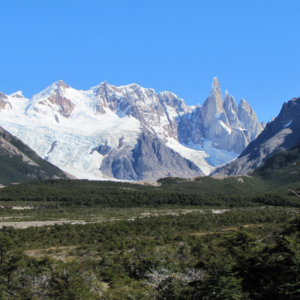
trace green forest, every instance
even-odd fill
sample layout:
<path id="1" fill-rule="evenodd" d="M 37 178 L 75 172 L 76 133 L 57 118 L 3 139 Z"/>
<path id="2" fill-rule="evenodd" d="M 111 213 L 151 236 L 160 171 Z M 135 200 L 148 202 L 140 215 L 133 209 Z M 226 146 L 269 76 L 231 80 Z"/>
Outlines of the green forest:
<path id="1" fill-rule="evenodd" d="M 266 207 L 264 208 L 241 208 L 228 211 L 222 214 L 204 213 L 193 213 L 177 216 L 169 216 L 149 217 L 94 224 L 78 225 L 65 224 L 48 227 L 31 227 L 24 229 L 2 228 L 0 235 L 1 295 L 3 299 L 195 299 L 299 299 L 300 289 L 299 265 L 300 261 L 300 219 L 296 210 L 278 207 Z"/>
<path id="2" fill-rule="evenodd" d="M 227 300 L 246 299 L 300 299 L 300 199 L 296 194 L 300 192 L 299 162 L 299 145 L 289 151 L 278 153 L 267 160 L 265 164 L 246 176 L 228 177 L 223 179 L 202 177 L 192 179 L 174 178 L 162 178 L 154 185 L 123 182 L 53 179 L 34 181 L 11 185 L 0 190 L 0 219 L 7 222 L 0 230 L 0 300 L 30 300 L 149 299 L 223 299 Z M 23 221 L 40 221 L 61 220 L 61 224 L 15 228 L 16 223 Z M 14 206 L 27 207 L 26 209 L 14 209 Z M 71 220 L 81 220 L 80 224 Z"/>

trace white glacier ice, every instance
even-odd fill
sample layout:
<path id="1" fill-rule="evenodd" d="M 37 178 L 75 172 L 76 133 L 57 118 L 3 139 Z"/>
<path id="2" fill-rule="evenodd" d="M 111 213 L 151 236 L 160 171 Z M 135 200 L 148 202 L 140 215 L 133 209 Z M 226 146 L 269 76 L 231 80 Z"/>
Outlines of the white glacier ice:
<path id="1" fill-rule="evenodd" d="M 92 149 L 108 141 L 108 144 L 112 147 L 118 147 L 120 138 L 124 136 L 124 143 L 133 147 L 136 143 L 137 139 L 141 132 L 141 124 L 137 119 L 127 116 L 122 118 L 108 109 L 106 114 L 95 114 L 93 110 L 87 105 L 89 96 L 84 95 L 80 98 L 77 91 L 70 90 L 68 96 L 80 107 L 76 107 L 73 114 L 68 118 L 59 115 L 59 124 L 55 118 L 56 111 L 49 109 L 46 114 L 34 111 L 34 103 L 38 102 L 51 92 L 47 89 L 40 93 L 41 99 L 36 94 L 31 100 L 22 98 L 15 98 L 9 95 L 9 100 L 12 104 L 13 110 L 2 110 L 0 114 L 0 125 L 11 133 L 19 138 L 37 152 L 41 157 L 46 158 L 55 165 L 78 178 L 95 179 L 106 179 L 99 170 L 103 157 L 97 152 L 90 154 Z M 51 145 L 56 142 L 53 150 L 48 155 Z"/>
<path id="2" fill-rule="evenodd" d="M 63 170 L 81 179 L 91 179 L 96 180 L 111 179 L 101 173 L 100 169 L 104 156 L 92 150 L 106 142 L 111 148 L 119 148 L 119 138 L 123 138 L 123 142 L 133 149 L 144 127 L 164 141 L 168 147 L 179 153 L 183 157 L 192 161 L 206 174 L 210 173 L 214 167 L 228 162 L 236 158 L 235 154 L 214 148 L 209 140 L 203 139 L 203 146 L 191 142 L 187 145 L 179 143 L 176 134 L 172 135 L 180 117 L 185 114 L 188 118 L 197 107 L 188 107 L 184 101 L 171 92 L 162 92 L 156 95 L 154 89 L 147 89 L 135 84 L 117 87 L 109 85 L 105 82 L 86 91 L 80 91 L 69 87 L 61 81 L 57 81 L 30 99 L 25 99 L 21 91 L 8 96 L 8 100 L 13 108 L 0 110 L 0 125 L 11 133 L 19 138 L 28 145 L 42 157 Z M 113 107 L 104 99 L 100 99 L 99 89 L 109 88 L 108 99 L 112 100 L 111 105 L 118 103 Z M 136 107 L 142 116 L 139 120 L 131 116 L 126 112 L 132 107 Z M 65 105 L 70 105 L 70 112 L 68 116 L 61 114 L 61 110 Z M 221 126 L 231 134 L 231 129 L 223 121 L 218 120 Z M 158 104 L 163 103 L 163 110 L 156 109 Z M 214 88 L 219 88 L 216 78 Z M 102 111 L 97 110 L 100 102 Z M 220 119 L 220 114 L 216 114 L 215 118 Z M 158 97 L 167 97 L 165 101 Z M 58 93 L 61 98 L 56 101 Z M 177 101 L 175 106 L 170 102 Z"/>
<path id="3" fill-rule="evenodd" d="M 205 153 L 206 153 L 205 160 L 209 165 L 210 170 L 213 170 L 215 166 L 216 167 L 222 165 L 231 161 L 237 158 L 239 156 L 234 153 L 223 150 L 218 149 L 212 146 L 212 142 L 207 139 L 203 138 L 203 146 L 190 142 L 187 144 L 183 144 L 184 146 L 194 150 L 201 151 Z"/>

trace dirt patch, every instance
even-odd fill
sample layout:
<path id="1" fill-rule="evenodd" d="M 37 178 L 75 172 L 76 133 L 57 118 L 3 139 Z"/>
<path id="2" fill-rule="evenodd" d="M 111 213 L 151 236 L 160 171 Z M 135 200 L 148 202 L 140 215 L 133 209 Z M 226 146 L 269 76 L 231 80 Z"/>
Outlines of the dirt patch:
<path id="1" fill-rule="evenodd" d="M 32 206 L 12 206 L 11 209 L 16 210 L 21 210 L 34 209 L 34 207 Z"/>
<path id="2" fill-rule="evenodd" d="M 3 228 L 4 226 L 8 227 L 21 228 L 27 228 L 32 226 L 37 227 L 48 225 L 50 226 L 56 224 L 61 225 L 65 223 L 78 224 L 86 224 L 86 222 L 77 220 L 59 220 L 57 221 L 33 221 L 15 222 L 0 222 L 0 228 Z"/>
<path id="3" fill-rule="evenodd" d="M 253 227 L 263 227 L 263 225 L 249 224 L 247 225 L 242 226 L 246 228 Z"/>
<path id="4" fill-rule="evenodd" d="M 0 228 L 4 227 L 12 227 L 16 228 L 23 229 L 33 226 L 33 227 L 48 226 L 54 225 L 56 224 L 61 225 L 65 223 L 68 224 L 81 224 L 83 225 L 89 223 L 100 223 L 104 221 L 110 221 L 129 220 L 133 220 L 137 218 L 143 218 L 149 216 L 155 216 L 153 217 L 168 215 L 176 216 L 183 215 L 194 212 L 203 213 L 204 211 L 200 209 L 181 209 L 178 211 L 166 211 L 158 212 L 160 211 L 153 212 L 149 212 L 137 214 L 132 215 L 130 218 L 116 218 L 112 217 L 108 219 L 101 219 L 99 218 L 89 219 L 88 223 L 83 220 L 69 220 L 63 219 L 52 221 L 26 221 L 20 222 L 15 219 L 18 218 L 24 218 L 22 217 L 14 217 L 14 219 L 12 217 L 7 217 L 12 221 L 2 222 L 0 217 Z M 215 214 L 221 214 L 231 209 L 223 209 L 219 210 L 206 210 L 211 211 Z"/>
<path id="5" fill-rule="evenodd" d="M 75 257 L 70 255 L 70 251 L 74 249 L 77 246 L 60 246 L 58 247 L 52 247 L 45 249 L 36 249 L 24 251 L 25 254 L 30 257 L 39 258 L 46 256 L 48 256 L 56 260 L 71 261 L 77 258 Z"/>
<path id="6" fill-rule="evenodd" d="M 236 227 L 228 227 L 230 228 L 225 228 L 220 230 L 211 232 L 197 233 L 192 233 L 191 235 L 201 236 L 211 234 L 219 233 L 223 233 L 227 231 L 235 231 L 239 229 Z M 255 227 L 263 227 L 263 225 L 259 224 L 260 225 L 252 224 L 246 224 L 248 225 L 243 225 L 244 228 Z"/>
<path id="7" fill-rule="evenodd" d="M 150 179 L 149 181 L 143 180 L 144 181 L 139 181 L 131 182 L 134 184 L 147 185 L 156 186 L 154 187 L 161 186 L 161 183 L 159 183 L 155 180 L 151 181 Z"/>
<path id="8" fill-rule="evenodd" d="M 20 219 L 25 217 L 23 216 L 10 216 L 6 217 L 0 217 L 0 221 L 2 220 L 16 219 Z M 16 220 L 12 220 L 14 221 Z"/>
<path id="9" fill-rule="evenodd" d="M 101 283 L 104 290 L 105 291 L 109 289 L 109 284 L 104 282 Z"/>
<path id="10" fill-rule="evenodd" d="M 216 176 L 214 175 L 210 176 L 215 179 L 222 180 L 228 178 L 234 178 L 241 177 L 239 178 L 245 177 L 252 178 L 252 176 L 246 175 L 237 175 L 225 176 L 227 175 L 223 176 L 217 175 Z"/>
<path id="11" fill-rule="evenodd" d="M 219 231 L 208 232 L 202 233 L 192 233 L 191 235 L 201 236 L 211 234 L 219 233 L 223 233 L 227 231 L 234 231 L 239 229 L 236 227 L 232 227 L 230 228 L 226 228 Z"/>

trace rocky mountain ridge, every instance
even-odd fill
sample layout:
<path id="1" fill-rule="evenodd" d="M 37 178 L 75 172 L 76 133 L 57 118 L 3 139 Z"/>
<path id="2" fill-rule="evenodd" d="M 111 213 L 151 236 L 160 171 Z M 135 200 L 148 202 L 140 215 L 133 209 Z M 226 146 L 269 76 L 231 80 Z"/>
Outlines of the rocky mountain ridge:
<path id="1" fill-rule="evenodd" d="M 62 81 L 56 82 L 30 99 L 26 99 L 20 92 L 10 95 L 0 94 L 0 125 L 20 138 L 40 155 L 61 168 L 79 178 L 100 179 L 114 178 L 136 180 L 173 176 L 185 177 L 209 174 L 213 168 L 237 157 L 253 139 L 259 135 L 263 128 L 249 104 L 243 99 L 237 107 L 234 97 L 225 92 L 224 104 L 218 79 L 214 77 L 211 91 L 203 106 L 194 108 L 186 105 L 183 99 L 170 92 L 155 93 L 153 89 L 144 88 L 136 84 L 117 87 L 104 82 L 86 91 L 75 90 Z"/>
<path id="2" fill-rule="evenodd" d="M 268 157 L 277 152 L 290 149 L 298 143 L 300 139 L 300 98 L 294 98 L 283 105 L 279 115 L 266 125 L 264 130 L 256 139 L 252 141 L 236 160 L 224 166 L 218 168 L 210 174 L 214 176 L 235 175 L 242 175 L 246 174 L 255 168 L 258 167 L 264 163 Z"/>
<path id="3" fill-rule="evenodd" d="M 224 102 L 223 104 L 220 86 L 217 78 L 214 78 L 211 92 L 201 108 L 198 106 L 192 118 L 195 125 L 188 138 L 183 135 L 181 136 L 182 140 L 185 144 L 192 142 L 195 144 L 201 143 L 204 138 L 210 140 L 215 148 L 225 150 L 239 155 L 253 139 L 254 140 L 263 130 L 263 125 L 257 121 L 256 115 L 249 104 L 243 99 L 240 102 L 238 107 L 233 95 L 231 97 L 226 89 L 225 94 Z"/>

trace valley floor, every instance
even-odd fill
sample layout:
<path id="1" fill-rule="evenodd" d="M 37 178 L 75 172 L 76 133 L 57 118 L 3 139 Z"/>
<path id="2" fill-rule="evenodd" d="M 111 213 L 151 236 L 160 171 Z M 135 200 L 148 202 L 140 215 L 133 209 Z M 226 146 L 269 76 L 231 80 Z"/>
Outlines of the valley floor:
<path id="1" fill-rule="evenodd" d="M 176 216 L 183 215 L 194 212 L 199 213 L 204 213 L 210 211 L 214 214 L 219 214 L 224 213 L 230 209 L 206 209 L 184 208 L 165 209 L 137 208 L 122 209 L 117 208 L 107 209 L 98 209 L 94 207 L 91 213 L 91 209 L 79 208 L 70 210 L 66 209 L 62 211 L 56 210 L 54 214 L 50 214 L 45 217 L 45 209 L 41 208 L 34 209 L 33 207 L 31 211 L 19 209 L 17 212 L 9 206 L 8 207 L 2 206 L 3 208 L 5 216 L 0 217 L 0 229 L 6 226 L 10 226 L 14 228 L 27 228 L 31 226 L 39 227 L 44 226 L 68 224 L 77 224 L 100 223 L 106 221 L 133 220 L 137 218 L 143 218 L 151 216 L 158 217 L 156 216 L 171 215 Z M 71 219 L 75 217 L 78 219 Z"/>
<path id="2" fill-rule="evenodd" d="M 35 209 L 19 210 L 4 208 L 0 210 L 1 221 L 5 221 L 5 225 L 0 230 L 0 238 L 3 252 L 2 256 L 0 276 L 1 285 L 0 294 L 6 299 L 62 299 L 66 300 L 111 299 L 201 299 L 232 299 L 295 299 L 299 296 L 300 278 L 295 268 L 300 260 L 300 227 L 299 208 L 270 206 L 226 209 L 186 207 L 150 208 L 104 208 L 96 206 L 92 208 L 76 208 L 66 207 L 57 209 L 40 207 Z M 35 226 L 24 228 L 14 228 L 16 224 L 29 225 L 29 221 Z M 49 209 L 47 220 L 42 220 L 44 213 Z M 51 220 L 51 216 L 56 210 L 56 217 Z M 24 222 L 28 217 L 32 220 Z"/>

